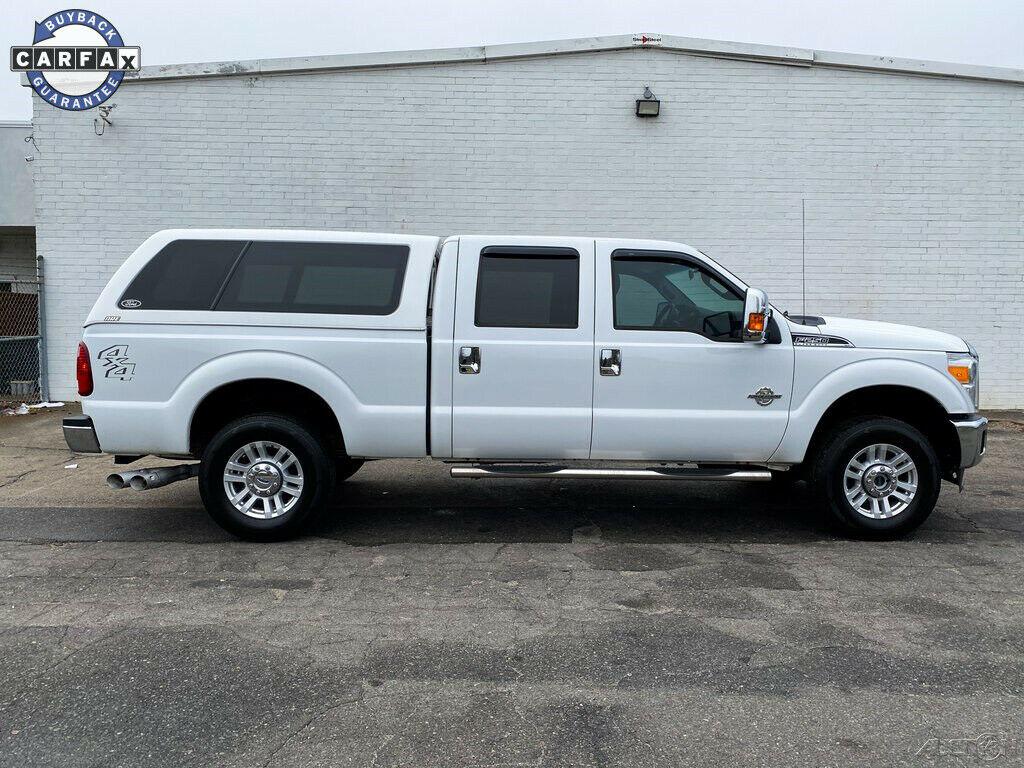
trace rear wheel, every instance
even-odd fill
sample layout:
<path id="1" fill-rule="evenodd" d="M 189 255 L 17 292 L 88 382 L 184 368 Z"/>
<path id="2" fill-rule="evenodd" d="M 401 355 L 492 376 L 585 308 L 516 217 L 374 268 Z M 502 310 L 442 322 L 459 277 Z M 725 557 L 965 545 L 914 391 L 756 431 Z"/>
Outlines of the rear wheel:
<path id="1" fill-rule="evenodd" d="M 199 478 L 200 490 L 206 509 L 217 523 L 236 536 L 255 541 L 269 541 L 289 538 L 297 534 L 312 515 L 325 505 L 335 480 L 335 463 L 317 436 L 304 425 L 287 417 L 271 414 L 260 414 L 243 418 L 228 424 L 213 437 L 204 451 Z"/>
<path id="2" fill-rule="evenodd" d="M 846 530 L 869 538 L 894 538 L 914 530 L 930 515 L 937 501 L 941 481 L 938 458 L 928 439 L 910 424 L 886 417 L 869 417 L 839 425 L 814 459 L 812 481 L 834 519 Z"/>

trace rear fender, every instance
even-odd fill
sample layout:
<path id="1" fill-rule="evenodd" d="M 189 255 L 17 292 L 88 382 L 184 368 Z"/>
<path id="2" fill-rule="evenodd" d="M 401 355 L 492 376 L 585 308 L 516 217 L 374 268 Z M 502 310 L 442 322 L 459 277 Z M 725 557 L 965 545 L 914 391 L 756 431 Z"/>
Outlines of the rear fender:
<path id="1" fill-rule="evenodd" d="M 94 417 L 101 446 L 108 453 L 142 453 L 185 454 L 189 452 L 189 431 L 193 417 L 200 403 L 208 394 L 225 385 L 248 379 L 275 379 L 303 386 L 321 396 L 334 413 L 343 431 L 347 449 L 352 455 L 369 456 L 405 455 L 414 456 L 424 454 L 422 406 L 370 405 L 360 402 L 349 386 L 335 373 L 321 364 L 302 356 L 282 351 L 244 351 L 224 355 L 207 361 L 188 374 L 165 402 L 137 401 L 95 401 L 87 404 L 87 412 Z M 379 429 L 381 422 L 396 425 L 393 431 Z"/>

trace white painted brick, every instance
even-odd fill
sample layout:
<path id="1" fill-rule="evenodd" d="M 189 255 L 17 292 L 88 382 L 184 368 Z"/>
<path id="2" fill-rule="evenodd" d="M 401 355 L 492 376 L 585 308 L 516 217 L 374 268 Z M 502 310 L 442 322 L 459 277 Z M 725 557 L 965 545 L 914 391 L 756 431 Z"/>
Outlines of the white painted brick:
<path id="1" fill-rule="evenodd" d="M 800 201 L 807 199 L 807 310 L 935 327 L 974 341 L 983 356 L 983 403 L 990 407 L 1024 407 L 1024 351 L 1014 319 L 1024 299 L 1024 92 L 1018 85 L 820 68 L 791 67 L 637 50 L 522 60 L 372 70 L 249 77 L 128 83 L 119 90 L 113 124 L 101 138 L 93 134 L 92 115 L 60 112 L 35 101 L 35 135 L 40 150 L 34 163 L 38 248 L 48 261 L 48 327 L 52 397 L 73 397 L 73 357 L 81 322 L 106 279 L 140 241 L 160 228 L 183 226 L 278 226 L 428 233 L 501 232 L 665 237 L 691 243 L 769 293 L 781 307 L 800 311 Z M 635 118 L 632 105 L 646 83 L 662 99 L 662 115 L 654 121 Z"/>

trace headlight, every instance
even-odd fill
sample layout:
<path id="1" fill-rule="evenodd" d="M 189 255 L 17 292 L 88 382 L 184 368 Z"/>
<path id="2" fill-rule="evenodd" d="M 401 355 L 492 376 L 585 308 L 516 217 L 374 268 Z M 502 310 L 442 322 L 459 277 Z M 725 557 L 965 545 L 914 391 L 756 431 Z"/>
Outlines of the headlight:
<path id="1" fill-rule="evenodd" d="M 968 343 L 969 352 L 947 353 L 947 371 L 969 394 L 976 409 L 979 403 L 979 359 L 973 346 Z"/>

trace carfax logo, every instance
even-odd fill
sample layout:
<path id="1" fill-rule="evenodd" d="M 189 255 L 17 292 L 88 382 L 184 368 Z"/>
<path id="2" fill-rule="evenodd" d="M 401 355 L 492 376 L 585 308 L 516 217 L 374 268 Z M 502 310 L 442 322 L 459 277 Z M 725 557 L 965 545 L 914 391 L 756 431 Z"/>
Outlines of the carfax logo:
<path id="1" fill-rule="evenodd" d="M 141 49 L 137 46 L 125 46 L 118 30 L 103 16 L 84 9 L 69 9 L 55 13 L 36 23 L 32 46 L 11 47 L 11 71 L 26 73 L 31 87 L 45 101 L 63 110 L 80 111 L 97 107 L 112 96 L 128 71 L 139 71 L 141 64 Z"/>

